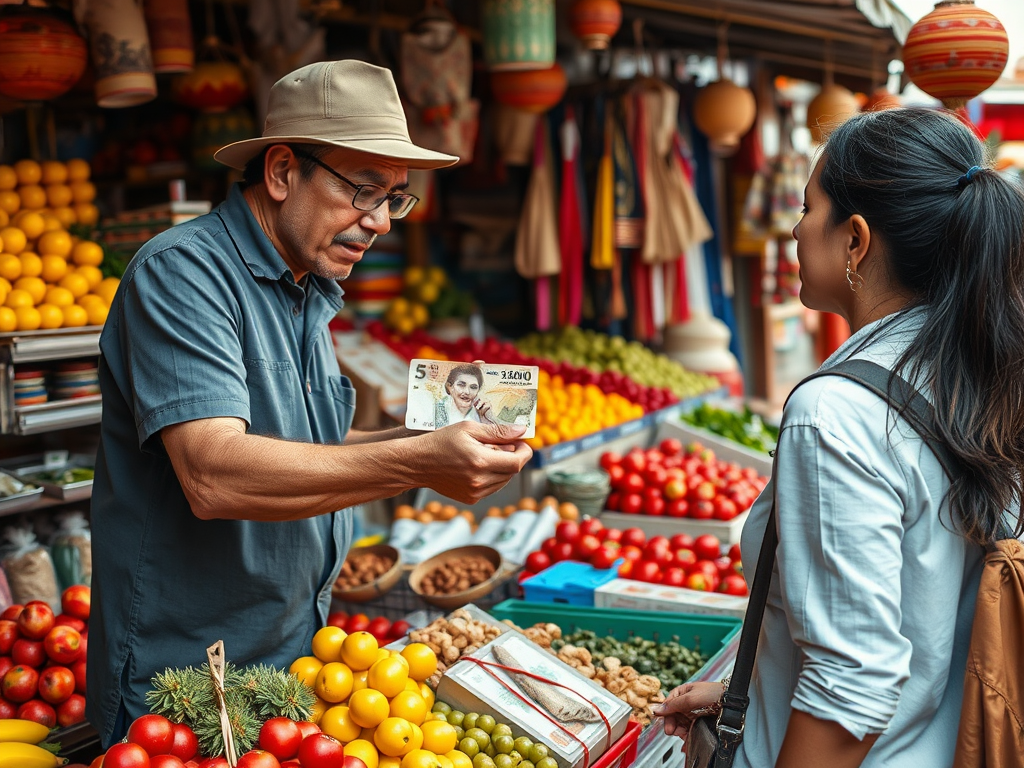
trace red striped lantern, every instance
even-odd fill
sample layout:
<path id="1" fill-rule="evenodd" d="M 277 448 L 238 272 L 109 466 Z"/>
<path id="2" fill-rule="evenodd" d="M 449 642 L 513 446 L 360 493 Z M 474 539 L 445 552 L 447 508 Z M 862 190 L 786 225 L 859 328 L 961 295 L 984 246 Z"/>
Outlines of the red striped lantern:
<path id="1" fill-rule="evenodd" d="M 10 13 L 0 16 L 0 93 L 11 98 L 29 101 L 53 99 L 70 90 L 81 77 L 86 67 L 88 53 L 86 43 L 71 24 L 42 9 L 19 6 Z"/>
<path id="2" fill-rule="evenodd" d="M 586 48 L 593 50 L 602 50 L 608 47 L 611 39 L 620 27 L 622 16 L 622 9 L 618 0 L 576 0 L 571 7 L 569 14 L 569 24 L 574 34 L 580 38 Z"/>
<path id="3" fill-rule="evenodd" d="M 948 109 L 958 109 L 992 85 L 1002 74 L 1008 60 L 1008 38 L 1004 27 L 994 15 L 976 7 L 973 0 L 945 0 L 936 4 L 935 9 L 917 22 L 910 31 L 903 48 L 904 65 L 911 81 L 925 92 L 941 100 Z"/>
<path id="4" fill-rule="evenodd" d="M 492 89 L 496 99 L 503 104 L 528 112 L 541 113 L 547 111 L 561 101 L 567 87 L 567 78 L 562 68 L 557 63 L 550 68 L 535 70 L 513 70 L 492 72 L 490 77 Z"/>

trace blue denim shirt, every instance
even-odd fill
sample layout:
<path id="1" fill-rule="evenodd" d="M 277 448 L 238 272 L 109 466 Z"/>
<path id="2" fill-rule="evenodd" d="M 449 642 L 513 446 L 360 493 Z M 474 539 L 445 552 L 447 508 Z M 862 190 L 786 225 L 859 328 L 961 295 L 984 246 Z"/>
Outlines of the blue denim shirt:
<path id="1" fill-rule="evenodd" d="M 223 639 L 228 660 L 239 665 L 267 663 L 286 668 L 308 650 L 313 632 L 326 621 L 331 588 L 351 539 L 351 515 L 338 513 L 298 521 L 200 520 L 192 512 L 159 437 L 160 429 L 177 423 L 219 416 L 244 419 L 249 433 L 306 443 L 341 444 L 351 424 L 356 396 L 349 380 L 340 373 L 327 325 L 342 304 L 340 286 L 309 273 L 300 286 L 255 219 L 237 186 L 215 211 L 156 236 L 135 255 L 123 279 L 101 337 L 100 379 L 104 407 L 92 505 L 94 568 L 88 680 L 88 716 L 106 745 L 121 737 L 130 720 L 148 711 L 143 700 L 154 674 L 167 668 L 203 664 L 207 646 Z"/>

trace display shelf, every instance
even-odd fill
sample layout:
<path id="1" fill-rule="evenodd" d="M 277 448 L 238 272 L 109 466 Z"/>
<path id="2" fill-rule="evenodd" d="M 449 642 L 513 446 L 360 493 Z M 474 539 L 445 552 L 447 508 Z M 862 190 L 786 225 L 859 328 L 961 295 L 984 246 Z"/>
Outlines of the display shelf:
<path id="1" fill-rule="evenodd" d="M 23 332 L 0 333 L 0 355 L 4 362 L 11 364 L 93 356 L 99 355 L 99 342 L 102 326 L 87 326 L 81 328 Z"/>
<path id="2" fill-rule="evenodd" d="M 29 435 L 94 424 L 101 420 L 101 395 L 90 395 L 85 397 L 53 401 L 36 405 L 14 407 L 11 411 L 10 417 L 3 420 L 3 432 L 24 435 Z"/>

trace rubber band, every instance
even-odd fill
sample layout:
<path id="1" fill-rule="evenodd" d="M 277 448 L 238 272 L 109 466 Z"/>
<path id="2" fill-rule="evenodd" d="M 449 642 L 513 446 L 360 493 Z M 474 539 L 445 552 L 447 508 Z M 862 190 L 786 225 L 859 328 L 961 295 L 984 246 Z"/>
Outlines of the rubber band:
<path id="1" fill-rule="evenodd" d="M 974 177 L 979 171 L 984 170 L 979 166 L 975 165 L 968 169 L 968 170 L 965 174 L 958 178 L 957 185 L 958 190 L 962 190 L 973 181 Z"/>

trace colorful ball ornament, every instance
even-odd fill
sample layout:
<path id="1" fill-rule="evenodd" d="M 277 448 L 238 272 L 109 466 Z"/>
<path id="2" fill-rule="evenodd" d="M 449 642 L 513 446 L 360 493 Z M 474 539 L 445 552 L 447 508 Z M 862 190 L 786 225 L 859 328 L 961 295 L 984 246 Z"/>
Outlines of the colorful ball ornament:
<path id="1" fill-rule="evenodd" d="M 708 137 L 712 148 L 719 154 L 729 154 L 737 148 L 742 137 L 753 125 L 756 115 L 756 104 L 754 96 L 750 89 L 741 87 L 727 79 L 721 79 L 707 85 L 698 92 L 693 107 L 694 121 L 698 129 Z"/>
<path id="2" fill-rule="evenodd" d="M 620 28 L 622 17 L 622 9 L 618 0 L 576 0 L 571 7 L 569 13 L 569 24 L 572 31 L 583 43 L 586 48 L 592 50 L 603 50 L 608 48 L 611 39 Z"/>
<path id="3" fill-rule="evenodd" d="M 857 113 L 859 109 L 859 104 L 855 95 L 848 89 L 834 83 L 826 83 L 816 97 L 808 104 L 806 124 L 811 132 L 813 140 L 817 143 L 824 142 L 829 132 Z"/>
<path id="4" fill-rule="evenodd" d="M 992 85 L 1002 74 L 1008 59 L 1008 40 L 1006 30 L 994 15 L 975 6 L 974 0 L 944 0 L 935 4 L 935 9 L 918 21 L 909 31 L 903 50 L 903 59 L 907 75 L 914 84 L 930 95 L 941 100 L 948 109 L 958 109 Z"/>
<path id="5" fill-rule="evenodd" d="M 903 106 L 898 95 L 894 94 L 884 87 L 879 87 L 872 92 L 868 97 L 861 111 L 868 112 L 874 112 L 897 108 Z"/>
<path id="6" fill-rule="evenodd" d="M 71 24 L 42 9 L 19 6 L 15 11 L 0 16 L 0 94 L 16 99 L 30 101 L 48 100 L 60 96 L 72 88 L 82 75 L 87 63 L 87 44 Z"/>
<path id="7" fill-rule="evenodd" d="M 528 112 L 539 113 L 545 112 L 560 102 L 567 88 L 567 79 L 564 71 L 558 63 L 547 69 L 519 71 L 515 70 L 492 72 L 490 77 L 492 90 L 496 99 L 503 104 Z"/>
<path id="8" fill-rule="evenodd" d="M 172 83 L 172 92 L 176 100 L 185 106 L 204 112 L 224 112 L 236 106 L 248 96 L 248 83 L 240 66 L 228 61 L 209 61 L 196 64 L 192 71 L 175 79 Z"/>

